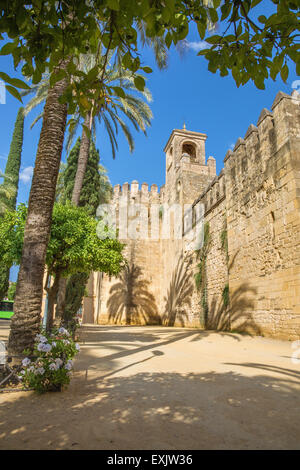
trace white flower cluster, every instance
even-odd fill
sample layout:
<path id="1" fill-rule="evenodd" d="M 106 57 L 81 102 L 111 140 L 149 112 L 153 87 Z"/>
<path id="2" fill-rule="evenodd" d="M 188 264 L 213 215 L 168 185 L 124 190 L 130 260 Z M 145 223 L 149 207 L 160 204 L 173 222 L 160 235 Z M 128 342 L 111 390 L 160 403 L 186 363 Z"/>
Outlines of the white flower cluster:
<path id="1" fill-rule="evenodd" d="M 45 352 L 46 352 L 46 353 L 51 351 L 52 347 L 50 344 L 41 342 L 42 343 L 39 343 L 37 347 L 38 351 Z"/>
<path id="2" fill-rule="evenodd" d="M 37 334 L 36 337 L 36 341 L 39 341 L 41 343 L 47 343 L 48 341 L 46 337 L 40 334 Z"/>
<path id="3" fill-rule="evenodd" d="M 69 336 L 70 334 L 65 328 L 61 327 L 58 329 L 58 333 L 64 335 Z"/>
<path id="4" fill-rule="evenodd" d="M 26 357 L 26 358 L 22 360 L 22 363 L 23 367 L 27 367 L 31 362 L 31 361 L 30 359 Z"/>
<path id="5" fill-rule="evenodd" d="M 49 368 L 52 370 L 57 370 L 62 366 L 63 362 L 60 358 L 56 358 L 54 362 L 49 365 Z"/>
<path id="6" fill-rule="evenodd" d="M 45 376 L 40 378 L 42 382 L 45 377 L 51 380 L 51 371 L 53 373 L 61 369 L 69 378 L 72 374 L 73 366 L 73 362 L 71 359 L 67 360 L 62 358 L 55 358 L 57 345 L 61 346 L 62 344 L 66 346 L 72 345 L 72 353 L 74 356 L 74 351 L 73 346 L 75 346 L 76 352 L 80 352 L 80 347 L 78 343 L 74 344 L 71 339 L 70 334 L 65 328 L 61 327 L 56 334 L 51 334 L 50 339 L 42 334 L 37 334 L 35 339 L 36 343 L 36 350 L 43 353 L 50 353 L 45 355 L 40 355 L 35 362 L 32 362 L 30 358 L 26 357 L 22 362 L 23 369 L 19 374 L 19 378 L 22 380 L 32 381 L 32 376 L 26 374 L 29 372 L 37 376 Z M 60 350 L 57 354 L 61 354 Z"/>
<path id="7" fill-rule="evenodd" d="M 73 367 L 73 362 L 72 360 L 68 360 L 66 364 L 65 365 L 65 369 L 66 369 L 70 371 Z"/>
<path id="8" fill-rule="evenodd" d="M 33 362 L 31 366 L 27 368 L 27 371 L 33 372 L 34 374 L 38 374 L 43 375 L 45 372 L 45 370 L 43 366 L 38 367 L 38 365 L 34 363 Z M 31 360 L 28 358 L 26 358 L 22 360 L 22 366 L 25 367 L 29 366 L 30 363 L 31 365 Z M 19 377 L 22 378 L 23 375 L 25 375 L 26 371 L 24 370 L 23 369 L 20 373 Z"/>

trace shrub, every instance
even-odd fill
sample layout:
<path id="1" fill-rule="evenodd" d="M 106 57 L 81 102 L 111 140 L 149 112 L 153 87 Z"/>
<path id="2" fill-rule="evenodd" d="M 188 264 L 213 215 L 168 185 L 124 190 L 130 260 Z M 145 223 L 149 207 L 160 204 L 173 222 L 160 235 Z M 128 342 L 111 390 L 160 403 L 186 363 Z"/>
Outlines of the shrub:
<path id="1" fill-rule="evenodd" d="M 69 332 L 64 328 L 60 328 L 48 334 L 43 331 L 36 336 L 35 346 L 34 347 L 33 356 L 23 359 L 22 364 L 22 368 L 19 377 L 26 388 L 31 388 L 40 393 L 51 391 L 60 391 L 62 387 L 69 384 L 73 368 L 73 358 L 80 350 L 79 345 L 73 341 Z"/>

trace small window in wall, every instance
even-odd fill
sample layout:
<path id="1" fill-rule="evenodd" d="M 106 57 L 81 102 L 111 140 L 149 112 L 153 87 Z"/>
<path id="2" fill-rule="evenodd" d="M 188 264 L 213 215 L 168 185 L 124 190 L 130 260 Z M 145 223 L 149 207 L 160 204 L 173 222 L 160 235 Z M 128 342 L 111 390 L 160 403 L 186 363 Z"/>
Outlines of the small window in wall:
<path id="1" fill-rule="evenodd" d="M 182 147 L 182 155 L 186 154 L 190 157 L 190 161 L 193 162 L 197 161 L 196 160 L 196 148 L 194 144 L 190 143 L 184 143 Z"/>

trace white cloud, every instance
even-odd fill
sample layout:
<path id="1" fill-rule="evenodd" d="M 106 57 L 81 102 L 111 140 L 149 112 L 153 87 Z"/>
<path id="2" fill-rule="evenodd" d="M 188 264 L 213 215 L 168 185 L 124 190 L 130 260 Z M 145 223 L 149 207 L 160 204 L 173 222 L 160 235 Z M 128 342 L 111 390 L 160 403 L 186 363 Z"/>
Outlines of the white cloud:
<path id="1" fill-rule="evenodd" d="M 21 171 L 19 179 L 25 184 L 29 183 L 31 181 L 33 174 L 34 167 L 30 166 L 25 168 Z"/>
<path id="2" fill-rule="evenodd" d="M 191 41 L 191 42 L 186 40 L 185 43 L 185 47 L 194 51 L 198 52 L 202 50 L 210 47 L 210 44 L 209 44 L 205 41 L 204 40 L 195 42 Z"/>
<path id="3" fill-rule="evenodd" d="M 6 161 L 7 160 L 7 156 L 6 156 L 2 154 L 0 154 L 0 158 L 1 160 L 5 160 Z"/>
<path id="4" fill-rule="evenodd" d="M 235 143 L 231 143 L 230 145 L 230 149 L 233 150 L 235 146 Z"/>

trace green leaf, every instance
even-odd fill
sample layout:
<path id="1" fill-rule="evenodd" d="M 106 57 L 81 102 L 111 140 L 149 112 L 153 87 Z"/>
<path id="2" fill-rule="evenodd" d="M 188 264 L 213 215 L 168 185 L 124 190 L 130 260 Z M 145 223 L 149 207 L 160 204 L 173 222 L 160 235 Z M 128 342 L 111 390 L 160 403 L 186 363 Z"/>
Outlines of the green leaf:
<path id="1" fill-rule="evenodd" d="M 125 94 L 124 90 L 120 87 L 116 86 L 113 86 L 112 88 L 117 96 L 122 97 L 120 98 L 125 98 Z"/>
<path id="2" fill-rule="evenodd" d="M 6 85 L 6 88 L 9 93 L 16 98 L 22 103 L 22 99 L 19 92 L 18 91 L 18 90 L 13 87 L 9 85 Z"/>
<path id="3" fill-rule="evenodd" d="M 199 21 L 198 23 L 197 21 L 197 27 L 199 34 L 201 40 L 203 40 L 205 36 L 206 30 L 206 20 L 204 23 L 203 21 Z"/>
<path id="4" fill-rule="evenodd" d="M 215 36 L 212 36 L 206 39 L 206 43 L 207 42 L 210 44 L 216 44 L 221 42 L 222 40 L 222 36 L 218 35 L 213 35 Z"/>
<path id="5" fill-rule="evenodd" d="M 224 3 L 221 7 L 222 16 L 221 17 L 221 21 L 225 20 L 229 15 L 231 11 L 232 5 L 231 1 L 230 2 Z"/>
<path id="6" fill-rule="evenodd" d="M 145 81 L 143 77 L 141 76 L 136 76 L 134 79 L 134 83 L 136 87 L 139 91 L 143 91 L 145 86 Z"/>
<path id="7" fill-rule="evenodd" d="M 0 78 L 14 87 L 16 87 L 24 89 L 30 89 L 30 86 L 29 86 L 24 82 L 21 80 L 16 78 L 12 78 L 4 72 L 0 72 Z"/>
<path id="8" fill-rule="evenodd" d="M 12 54 L 15 50 L 17 46 L 16 45 L 14 42 L 11 42 L 7 43 L 1 48 L 0 55 L 5 55 Z"/>
<path id="9" fill-rule="evenodd" d="M 150 67 L 146 66 L 141 68 L 143 69 L 142 70 L 146 73 L 152 73 L 153 71 Z"/>
<path id="10" fill-rule="evenodd" d="M 261 74 L 257 74 L 255 77 L 254 82 L 256 87 L 263 90 L 265 89 L 264 80 L 264 76 Z"/>
<path id="11" fill-rule="evenodd" d="M 209 11 L 210 17 L 213 23 L 217 23 L 218 19 L 218 14 L 216 10 L 212 8 L 209 8 Z"/>
<path id="12" fill-rule="evenodd" d="M 127 52 L 122 58 L 122 66 L 123 64 L 124 68 L 129 69 L 131 68 L 132 60 L 132 58 L 130 52 Z"/>
<path id="13" fill-rule="evenodd" d="M 167 47 L 170 48 L 172 41 L 172 34 L 171 36 L 170 32 L 168 32 L 165 37 L 165 42 Z"/>
<path id="14" fill-rule="evenodd" d="M 287 79 L 289 74 L 289 70 L 287 64 L 285 64 L 282 68 L 280 72 L 281 77 L 284 82 L 286 82 Z"/>
<path id="15" fill-rule="evenodd" d="M 30 89 L 30 86 L 28 84 L 21 80 L 16 78 L 10 78 L 10 79 L 9 83 L 15 87 L 28 90 Z"/>

